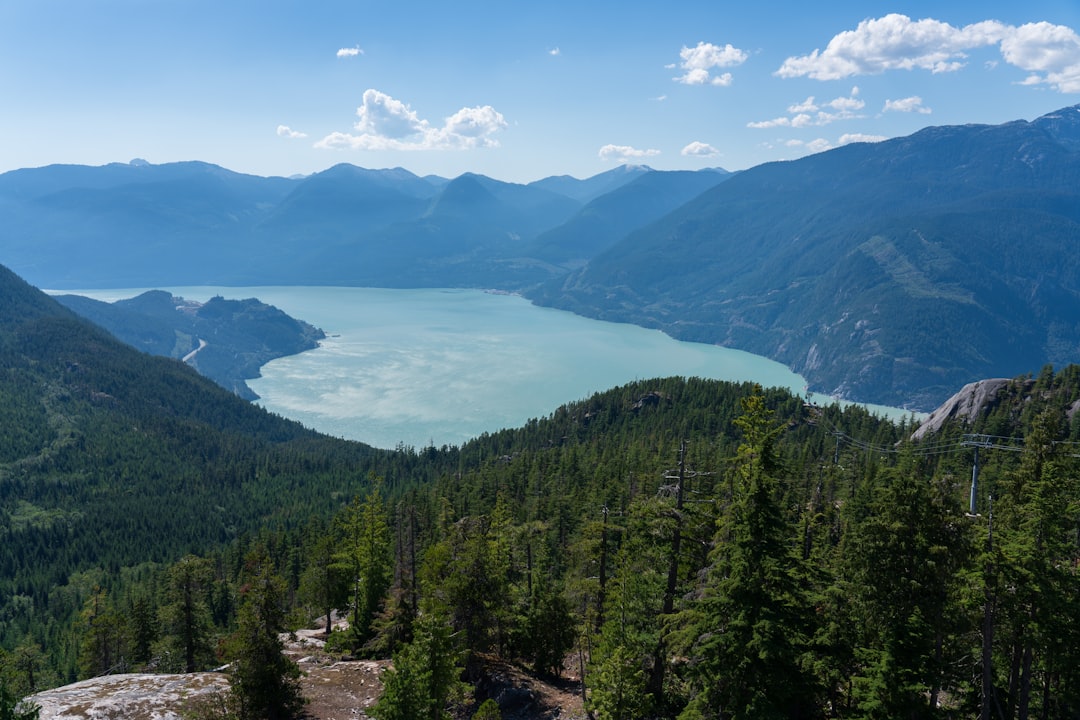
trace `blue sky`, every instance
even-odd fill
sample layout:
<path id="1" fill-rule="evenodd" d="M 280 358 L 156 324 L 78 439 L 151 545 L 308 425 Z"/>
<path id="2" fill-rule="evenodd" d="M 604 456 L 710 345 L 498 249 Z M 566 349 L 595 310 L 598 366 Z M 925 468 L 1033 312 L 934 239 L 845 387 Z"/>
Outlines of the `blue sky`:
<path id="1" fill-rule="evenodd" d="M 100 164 L 139 157 L 155 163 L 195 159 L 262 176 L 311 173 L 344 161 L 369 168 L 397 167 L 451 177 L 470 171 L 520 183 L 562 173 L 584 178 L 630 161 L 662 169 L 745 168 L 767 161 L 795 158 L 847 142 L 905 135 L 927 126 L 1029 119 L 1080 101 L 1080 2 L 1073 0 L 926 2 L 656 2 L 571 0 L 481 2 L 262 0 L 3 0 L 0 4 L 0 171 L 57 163 Z"/>

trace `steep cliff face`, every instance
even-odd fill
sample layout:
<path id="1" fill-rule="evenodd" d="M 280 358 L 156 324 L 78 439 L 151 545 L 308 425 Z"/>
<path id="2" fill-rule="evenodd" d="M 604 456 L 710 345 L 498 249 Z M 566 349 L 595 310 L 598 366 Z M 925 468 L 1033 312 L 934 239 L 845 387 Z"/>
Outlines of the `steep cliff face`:
<path id="1" fill-rule="evenodd" d="M 998 403 L 1000 391 L 1012 381 L 1006 378 L 993 378 L 967 384 L 963 388 L 930 414 L 913 434 L 911 439 L 916 441 L 941 430 L 948 421 L 957 420 L 967 423 L 971 423 Z"/>

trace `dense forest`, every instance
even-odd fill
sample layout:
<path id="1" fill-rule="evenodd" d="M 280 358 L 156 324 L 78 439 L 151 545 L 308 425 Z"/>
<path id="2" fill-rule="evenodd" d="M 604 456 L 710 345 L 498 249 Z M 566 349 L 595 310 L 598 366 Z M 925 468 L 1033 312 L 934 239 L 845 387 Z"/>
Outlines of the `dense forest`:
<path id="1" fill-rule="evenodd" d="M 238 717 L 287 717 L 300 711 L 292 669 L 267 637 L 341 610 L 350 627 L 330 633 L 329 646 L 348 656 L 394 658 L 382 700 L 369 712 L 380 719 L 467 717 L 492 711 L 482 690 L 485 664 L 496 657 L 548 675 L 580 671 L 588 710 L 596 718 L 1080 718 L 1080 631 L 1072 619 L 1080 610 L 1080 489 L 1077 485 L 1079 366 L 1014 380 L 978 420 L 911 442 L 912 424 L 884 421 L 857 407 L 815 407 L 785 391 L 688 378 L 639 381 L 560 408 L 552 415 L 454 447 L 377 451 L 295 430 L 295 437 L 268 440 L 256 426 L 246 431 L 173 426 L 141 452 L 102 445 L 78 447 L 90 483 L 55 488 L 35 474 L 40 501 L 3 514 L 1 629 L 4 685 L 16 693 L 110 672 L 203 670 L 234 659 L 233 686 L 274 705 L 233 707 Z M 25 458 L 43 435 L 60 433 L 17 402 L 3 402 L 4 422 L 3 459 Z M 173 526 L 130 529 L 156 516 L 141 503 L 174 504 Z M 219 506 L 190 507 L 184 496 L 206 484 L 215 489 Z M 141 487 L 129 478 L 153 478 L 155 492 L 111 493 L 111 485 Z M 20 479 L 8 463 L 1 487 L 11 496 Z M 193 447 L 203 459 L 195 468 L 174 464 Z M 50 493 L 80 498 L 69 510 L 49 502 Z"/>

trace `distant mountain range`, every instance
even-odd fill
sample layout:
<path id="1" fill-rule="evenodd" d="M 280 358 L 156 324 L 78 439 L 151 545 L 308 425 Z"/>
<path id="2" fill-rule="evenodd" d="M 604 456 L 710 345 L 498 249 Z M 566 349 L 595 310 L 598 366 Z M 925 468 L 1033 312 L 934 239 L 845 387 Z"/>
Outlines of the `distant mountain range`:
<path id="1" fill-rule="evenodd" d="M 403 169 L 370 170 L 344 164 L 301 179 L 268 178 L 239 174 L 201 161 L 156 165 L 139 161 L 95 167 L 55 165 L 0 174 L 0 223 L 5 229 L 0 261 L 38 287 L 137 287 L 198 284 L 239 285 L 291 284 L 402 287 L 479 286 L 517 289 L 562 274 L 581 259 L 580 248 L 546 240 L 534 253 L 538 236 L 593 210 L 596 199 L 643 179 L 660 194 L 632 210 L 631 228 L 656 219 L 730 175 L 721 169 L 692 173 L 698 182 L 687 182 L 685 173 L 658 172 L 643 166 L 624 166 L 585 180 L 557 176 L 524 186 L 469 173 L 453 179 L 419 177 Z"/>
<path id="2" fill-rule="evenodd" d="M 783 362 L 806 377 L 812 389 L 865 401 L 929 410 L 972 379 L 1034 372 L 1047 363 L 1065 364 L 1080 355 L 1080 105 L 1027 122 L 928 128 L 910 136 L 873 144 L 853 144 L 795 161 L 767 164 L 743 171 L 658 172 L 645 167 L 624 167 L 584 180 L 556 176 L 522 186 L 472 174 L 449 179 L 341 165 L 302 179 L 252 177 L 202 163 L 54 166 L 0 174 L 0 261 L 39 286 L 56 288 L 191 285 L 339 284 L 390 287 L 487 287 L 520 292 L 537 302 L 600 318 L 660 328 L 676 337 L 745 349 Z"/>
<path id="3" fill-rule="evenodd" d="M 534 300 L 590 316 L 660 328 L 678 338 L 738 347 L 782 361 L 807 378 L 813 390 L 929 411 L 970 380 L 1035 372 L 1046 363 L 1061 365 L 1080 359 L 1080 105 L 1027 122 L 928 128 L 910 136 L 874 144 L 855 144 L 792 162 L 772 163 L 746 170 L 591 258 L 588 265 L 527 294 Z"/>

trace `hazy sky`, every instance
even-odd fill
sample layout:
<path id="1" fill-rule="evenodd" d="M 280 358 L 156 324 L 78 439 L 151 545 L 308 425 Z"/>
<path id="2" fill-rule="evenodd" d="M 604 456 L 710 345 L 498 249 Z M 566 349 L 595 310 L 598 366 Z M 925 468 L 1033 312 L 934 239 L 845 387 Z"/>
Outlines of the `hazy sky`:
<path id="1" fill-rule="evenodd" d="M 793 158 L 855 140 L 900 136 L 929 125 L 1025 120 L 1080 101 L 1080 2 L 1076 0 L 881 2 L 875 0 L 808 2 L 517 0 L 486 2 L 259 0 L 0 0 L 0 171 L 56 163 L 101 164 L 141 157 L 153 163 L 195 159 L 258 175 L 308 174 L 344 161 L 369 168 L 395 167 L 452 177 L 468 170 L 519 183 L 562 173 L 584 178 L 628 161 L 662 169 L 745 168 L 767 161 Z"/>

